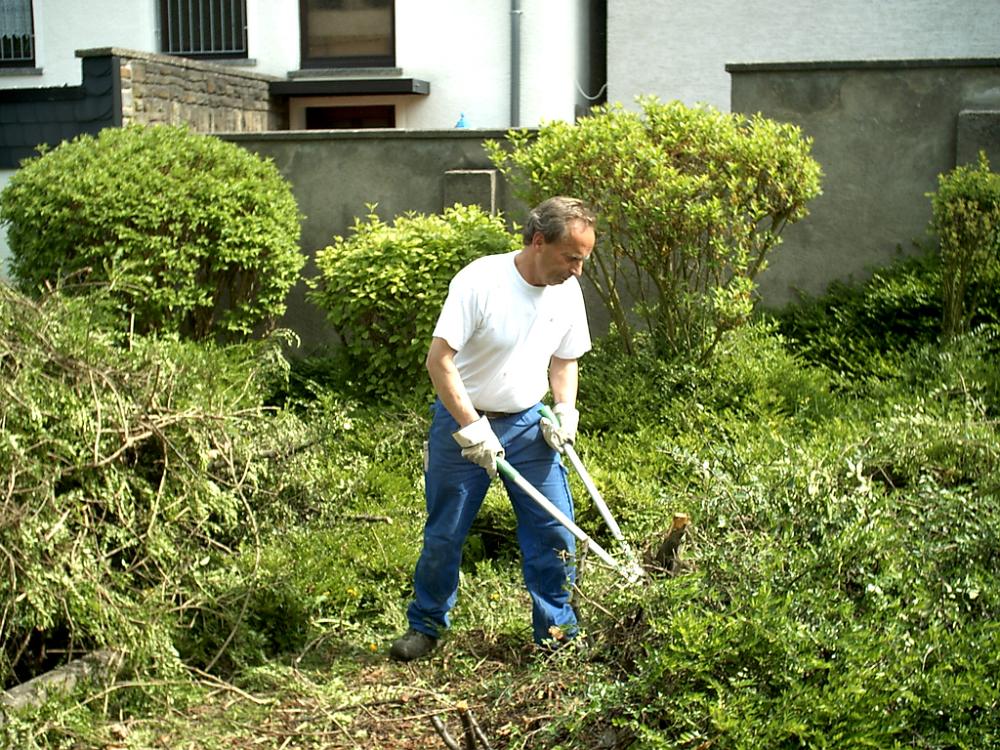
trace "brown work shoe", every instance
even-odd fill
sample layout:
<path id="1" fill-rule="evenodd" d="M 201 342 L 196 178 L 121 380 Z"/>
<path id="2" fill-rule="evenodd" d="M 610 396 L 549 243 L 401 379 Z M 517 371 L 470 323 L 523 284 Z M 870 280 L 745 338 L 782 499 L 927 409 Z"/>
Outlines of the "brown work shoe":
<path id="1" fill-rule="evenodd" d="M 398 661 L 409 661 L 420 658 L 430 653 L 437 646 L 437 638 L 431 636 L 411 628 L 393 643 L 389 652 L 391 658 Z"/>

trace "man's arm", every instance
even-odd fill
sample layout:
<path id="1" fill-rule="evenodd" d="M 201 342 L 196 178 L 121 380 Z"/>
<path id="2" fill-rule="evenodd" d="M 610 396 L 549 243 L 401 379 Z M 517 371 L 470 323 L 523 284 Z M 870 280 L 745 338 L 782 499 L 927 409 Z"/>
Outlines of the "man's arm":
<path id="1" fill-rule="evenodd" d="M 461 428 L 478 420 L 480 415 L 476 411 L 466 390 L 454 361 L 455 352 L 444 338 L 433 337 L 426 359 L 426 366 L 434 388 L 442 403 Z"/>
<path id="2" fill-rule="evenodd" d="M 555 416 L 555 423 L 544 416 L 540 421 L 541 431 L 546 442 L 559 453 L 565 453 L 565 446 L 574 442 L 579 421 L 579 413 L 575 407 L 575 402 L 578 386 L 578 365 L 576 359 L 563 359 L 553 356 L 550 361 L 549 372 L 550 387 L 554 401 L 553 412 Z"/>
<path id="3" fill-rule="evenodd" d="M 550 386 L 554 403 L 563 403 L 574 408 L 578 387 L 578 361 L 574 359 L 562 359 L 553 355 L 550 361 L 549 374 Z"/>

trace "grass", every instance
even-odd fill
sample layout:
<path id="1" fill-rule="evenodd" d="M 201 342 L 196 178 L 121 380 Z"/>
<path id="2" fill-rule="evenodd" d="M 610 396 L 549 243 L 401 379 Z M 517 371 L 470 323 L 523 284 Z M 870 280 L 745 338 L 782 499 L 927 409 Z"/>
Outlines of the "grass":
<path id="1" fill-rule="evenodd" d="M 623 748 L 980 748 L 1000 745 L 999 617 L 1000 480 L 996 354 L 989 330 L 945 347 L 923 343 L 901 352 L 877 377 L 849 379 L 819 362 L 808 361 L 773 328 L 762 324 L 730 339 L 713 367 L 700 371 L 650 358 L 624 363 L 606 342 L 583 362 L 581 455 L 630 541 L 645 554 L 656 547 L 678 511 L 693 519 L 679 576 L 655 570 L 647 583 L 630 589 L 590 556 L 584 566 L 578 600 L 588 647 L 546 652 L 530 644 L 530 605 L 521 582 L 511 514 L 501 491 L 492 488 L 467 545 L 453 629 L 429 659 L 404 666 L 387 660 L 388 643 L 405 628 L 404 612 L 424 518 L 419 457 L 428 414 L 421 399 L 388 407 L 354 402 L 324 388 L 287 396 L 278 424 L 302 446 L 259 475 L 247 505 L 255 509 L 259 535 L 247 537 L 198 582 L 202 607 L 175 631 L 185 664 L 178 670 L 132 664 L 113 686 L 94 686 L 12 718 L 0 727 L 0 736 L 11 748 L 387 748 L 445 747 L 432 722 L 438 718 L 461 741 L 463 711 L 475 717 L 494 750 Z M 609 550 L 616 548 L 575 477 L 578 522 Z"/>

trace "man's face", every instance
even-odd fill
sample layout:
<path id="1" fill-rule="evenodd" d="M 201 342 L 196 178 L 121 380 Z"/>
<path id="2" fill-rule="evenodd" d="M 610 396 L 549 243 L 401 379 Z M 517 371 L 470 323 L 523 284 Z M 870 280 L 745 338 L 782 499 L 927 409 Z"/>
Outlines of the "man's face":
<path id="1" fill-rule="evenodd" d="M 590 256 L 595 246 L 596 238 L 594 228 L 581 221 L 576 221 L 569 224 L 567 236 L 552 243 L 546 242 L 541 234 L 537 232 L 533 241 L 540 249 L 537 269 L 543 285 L 559 285 L 572 276 L 579 278 L 582 274 L 584 261 Z"/>

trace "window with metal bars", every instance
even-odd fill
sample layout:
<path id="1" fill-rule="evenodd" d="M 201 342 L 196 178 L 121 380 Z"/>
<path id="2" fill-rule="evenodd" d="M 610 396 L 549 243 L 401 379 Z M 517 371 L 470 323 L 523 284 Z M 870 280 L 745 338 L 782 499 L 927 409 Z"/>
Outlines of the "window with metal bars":
<path id="1" fill-rule="evenodd" d="M 31 0 L 0 0 L 0 67 L 33 67 L 35 63 L 35 51 L 32 6 Z"/>
<path id="2" fill-rule="evenodd" d="M 161 0 L 161 27 L 162 51 L 168 54 L 190 57 L 213 57 L 236 58 L 247 57 L 246 0 Z"/>

